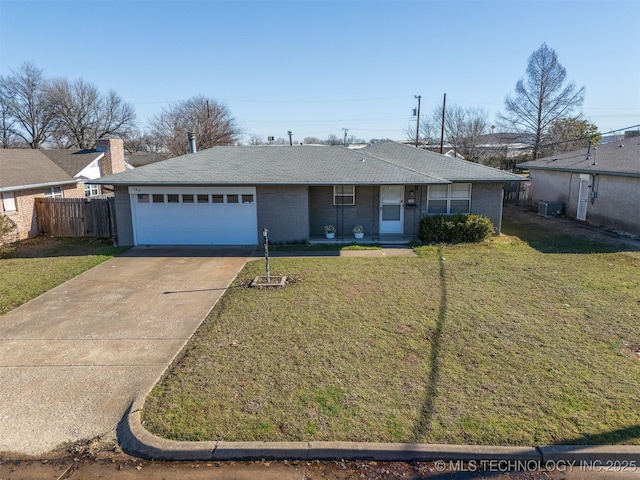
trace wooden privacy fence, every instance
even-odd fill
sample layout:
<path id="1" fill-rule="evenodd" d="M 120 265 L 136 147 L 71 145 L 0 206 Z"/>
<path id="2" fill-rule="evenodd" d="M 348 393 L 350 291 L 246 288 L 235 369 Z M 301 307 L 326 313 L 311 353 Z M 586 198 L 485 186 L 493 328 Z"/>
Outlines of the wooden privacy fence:
<path id="1" fill-rule="evenodd" d="M 516 181 L 512 182 L 506 182 L 504 190 L 504 202 L 509 203 L 513 203 L 527 205 L 531 205 L 531 183 L 528 179 L 520 182 Z"/>
<path id="2" fill-rule="evenodd" d="M 68 199 L 54 198 L 36 198 L 35 200 L 38 229 L 41 234 L 57 237 L 116 237 L 116 232 L 114 197 L 89 199 L 75 198 Z"/>

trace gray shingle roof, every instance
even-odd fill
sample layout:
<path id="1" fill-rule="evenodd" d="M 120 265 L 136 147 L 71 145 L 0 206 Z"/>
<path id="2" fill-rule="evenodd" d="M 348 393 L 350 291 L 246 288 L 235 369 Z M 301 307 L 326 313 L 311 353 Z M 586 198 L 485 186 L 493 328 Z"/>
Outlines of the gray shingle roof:
<path id="1" fill-rule="evenodd" d="M 43 154 L 57 165 L 68 174 L 73 177 L 79 173 L 93 161 L 103 155 L 103 152 L 98 152 L 95 150 L 86 150 L 50 149 L 52 150 L 40 150 Z"/>
<path id="2" fill-rule="evenodd" d="M 640 137 L 633 137 L 614 142 L 600 145 L 596 148 L 592 148 L 587 156 L 588 149 L 586 148 L 518 164 L 518 168 L 531 169 L 565 171 L 580 173 L 593 173 L 640 177 Z"/>
<path id="3" fill-rule="evenodd" d="M 170 159 L 99 179 L 94 182 L 116 185 L 139 184 L 180 184 L 203 185 L 222 184 L 245 185 L 268 184 L 308 184 L 312 185 L 355 184 L 406 184 L 449 183 L 444 180 L 416 170 L 394 164 L 359 151 L 337 146 L 304 146 L 221 146 Z"/>
<path id="4" fill-rule="evenodd" d="M 399 144 L 395 142 L 385 141 L 373 145 L 365 149 L 367 153 L 400 165 L 429 173 L 431 175 L 455 182 L 510 181 L 519 181 L 524 180 L 517 175 L 468 161 L 438 154 L 427 150 Z"/>
<path id="5" fill-rule="evenodd" d="M 131 154 L 125 155 L 125 161 L 130 165 L 135 168 L 147 165 L 161 161 L 166 160 L 172 156 L 168 153 L 146 152 L 136 152 Z"/>
<path id="6" fill-rule="evenodd" d="M 92 150 L 84 150 L 80 151 L 66 150 L 4 149 L 0 149 L 0 189 L 7 190 L 18 190 L 22 187 L 35 185 L 72 183 L 75 181 L 73 177 L 103 153 Z"/>
<path id="7" fill-rule="evenodd" d="M 73 178 L 67 173 L 46 157 L 40 150 L 26 149 L 0 149 L 0 188 L 7 189 L 11 187 L 18 189 L 22 186 L 55 183 L 63 183 L 72 182 Z"/>
<path id="8" fill-rule="evenodd" d="M 392 184 L 427 184 L 448 183 L 452 180 L 459 181 L 501 181 L 522 180 L 518 176 L 480 165 L 400 145 L 394 142 L 383 142 L 363 150 L 352 150 L 337 146 L 221 146 L 170 159 L 99 179 L 91 182 L 114 185 L 166 184 L 213 185 L 302 184 L 314 185 L 353 184 L 359 185 Z"/>

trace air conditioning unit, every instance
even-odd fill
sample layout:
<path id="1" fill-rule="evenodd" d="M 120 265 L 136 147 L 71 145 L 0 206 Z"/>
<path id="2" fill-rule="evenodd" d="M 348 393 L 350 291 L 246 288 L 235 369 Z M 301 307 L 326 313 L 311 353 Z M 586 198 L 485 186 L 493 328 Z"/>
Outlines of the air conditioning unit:
<path id="1" fill-rule="evenodd" d="M 562 202 L 544 201 L 540 201 L 538 208 L 538 214 L 547 217 L 553 217 L 558 215 L 562 215 L 563 211 L 563 206 Z"/>

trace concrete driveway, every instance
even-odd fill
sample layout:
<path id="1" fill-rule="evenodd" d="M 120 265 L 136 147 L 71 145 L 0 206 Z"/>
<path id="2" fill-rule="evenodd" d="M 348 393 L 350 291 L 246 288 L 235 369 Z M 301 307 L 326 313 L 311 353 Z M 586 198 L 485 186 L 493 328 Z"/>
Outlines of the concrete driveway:
<path id="1" fill-rule="evenodd" d="M 90 270 L 0 317 L 0 451 L 31 455 L 46 453 L 65 443 L 89 439 L 99 435 L 115 435 L 116 426 L 133 400 L 151 389 L 244 265 L 253 247 L 137 247 Z"/>

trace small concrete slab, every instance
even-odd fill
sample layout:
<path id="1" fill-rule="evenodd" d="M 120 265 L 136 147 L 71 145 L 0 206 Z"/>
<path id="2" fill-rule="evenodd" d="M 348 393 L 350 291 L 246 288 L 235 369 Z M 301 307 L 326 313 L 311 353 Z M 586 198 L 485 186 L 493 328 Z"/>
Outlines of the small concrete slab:
<path id="1" fill-rule="evenodd" d="M 262 276 L 256 276 L 252 281 L 250 285 L 252 287 L 283 287 L 286 283 L 286 276 L 268 276 L 270 277 Z"/>

